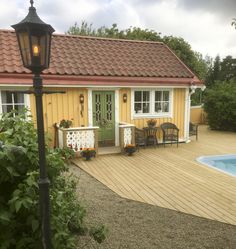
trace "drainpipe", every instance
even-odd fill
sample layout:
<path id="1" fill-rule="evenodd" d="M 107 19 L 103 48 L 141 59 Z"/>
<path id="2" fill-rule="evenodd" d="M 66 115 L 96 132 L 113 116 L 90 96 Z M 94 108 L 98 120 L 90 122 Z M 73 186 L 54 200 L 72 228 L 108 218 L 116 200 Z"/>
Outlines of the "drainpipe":
<path id="1" fill-rule="evenodd" d="M 187 104 L 187 115 L 186 130 L 186 143 L 189 143 L 190 142 L 189 135 L 189 127 L 190 117 L 191 101 L 191 95 L 194 94 L 197 88 L 197 86 L 192 83 L 191 84 L 191 85 L 189 89 L 189 93 L 188 93 L 186 98 Z"/>

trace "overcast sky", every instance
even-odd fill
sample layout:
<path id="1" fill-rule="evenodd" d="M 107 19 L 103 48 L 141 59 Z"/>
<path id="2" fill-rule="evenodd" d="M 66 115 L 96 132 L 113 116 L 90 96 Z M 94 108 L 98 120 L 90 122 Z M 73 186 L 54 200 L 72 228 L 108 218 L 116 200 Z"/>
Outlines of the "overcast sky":
<path id="1" fill-rule="evenodd" d="M 156 30 L 163 35 L 170 35 L 182 37 L 191 45 L 194 50 L 200 52 L 205 56 L 207 54 L 214 57 L 218 54 L 222 57 L 229 55 L 236 57 L 236 30 L 231 26 L 232 18 L 236 17 L 236 0 L 35 0 L 34 4 L 41 19 L 54 27 L 57 33 L 63 33 L 76 22 L 80 24 L 83 19 L 89 23 L 93 23 L 94 27 L 99 27 L 104 25 L 110 27 L 113 23 L 117 23 L 119 28 L 122 29 L 132 26 Z M 23 19 L 28 12 L 29 0 L 0 0 L 0 28 L 5 28 L 9 29 L 11 25 L 17 23 Z"/>

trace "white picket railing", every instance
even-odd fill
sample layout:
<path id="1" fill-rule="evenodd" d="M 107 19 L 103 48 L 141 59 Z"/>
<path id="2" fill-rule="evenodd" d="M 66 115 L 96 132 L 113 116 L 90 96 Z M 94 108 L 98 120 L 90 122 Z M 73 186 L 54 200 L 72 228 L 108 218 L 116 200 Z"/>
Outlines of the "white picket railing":
<path id="1" fill-rule="evenodd" d="M 78 152 L 85 148 L 95 148 L 95 149 L 97 153 L 98 147 L 98 131 L 99 127 L 82 127 L 64 128 L 60 128 L 59 126 L 58 131 L 58 144 L 59 148 L 63 148 L 67 147 L 71 148 L 76 152 Z"/>
<path id="2" fill-rule="evenodd" d="M 129 144 L 135 144 L 135 125 L 126 123 L 120 123 L 119 127 L 120 131 L 120 146 L 122 150 Z"/>

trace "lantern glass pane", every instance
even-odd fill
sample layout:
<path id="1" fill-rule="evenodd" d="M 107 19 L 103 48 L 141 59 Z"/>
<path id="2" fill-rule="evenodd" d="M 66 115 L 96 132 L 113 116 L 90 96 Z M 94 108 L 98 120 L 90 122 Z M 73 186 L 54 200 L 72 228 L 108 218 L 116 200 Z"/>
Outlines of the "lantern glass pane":
<path id="1" fill-rule="evenodd" d="M 39 57 L 41 52 L 41 50 L 39 42 L 39 38 L 37 36 L 33 36 L 31 37 L 32 43 L 32 55 L 35 56 Z"/>
<path id="2" fill-rule="evenodd" d="M 46 62 L 47 57 L 45 47 L 46 49 L 46 35 L 44 35 L 40 37 L 40 45 L 41 49 L 40 58 L 40 63 L 43 67 L 44 65 L 47 66 L 47 60 Z"/>
<path id="3" fill-rule="evenodd" d="M 25 66 L 30 65 L 31 65 L 31 59 L 30 50 L 30 46 L 29 37 L 27 32 L 19 32 L 18 36 L 19 38 L 20 48 L 21 50 L 23 63 Z"/>

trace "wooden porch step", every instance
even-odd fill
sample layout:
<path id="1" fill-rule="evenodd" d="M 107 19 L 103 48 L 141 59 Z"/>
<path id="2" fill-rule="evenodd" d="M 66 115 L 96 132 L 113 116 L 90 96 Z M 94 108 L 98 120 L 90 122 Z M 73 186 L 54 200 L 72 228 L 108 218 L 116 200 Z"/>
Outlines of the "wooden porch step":
<path id="1" fill-rule="evenodd" d="M 113 154 L 117 154 L 121 153 L 121 151 L 120 146 L 114 146 L 110 147 L 99 147 L 98 150 L 98 155 L 102 155 Z"/>

